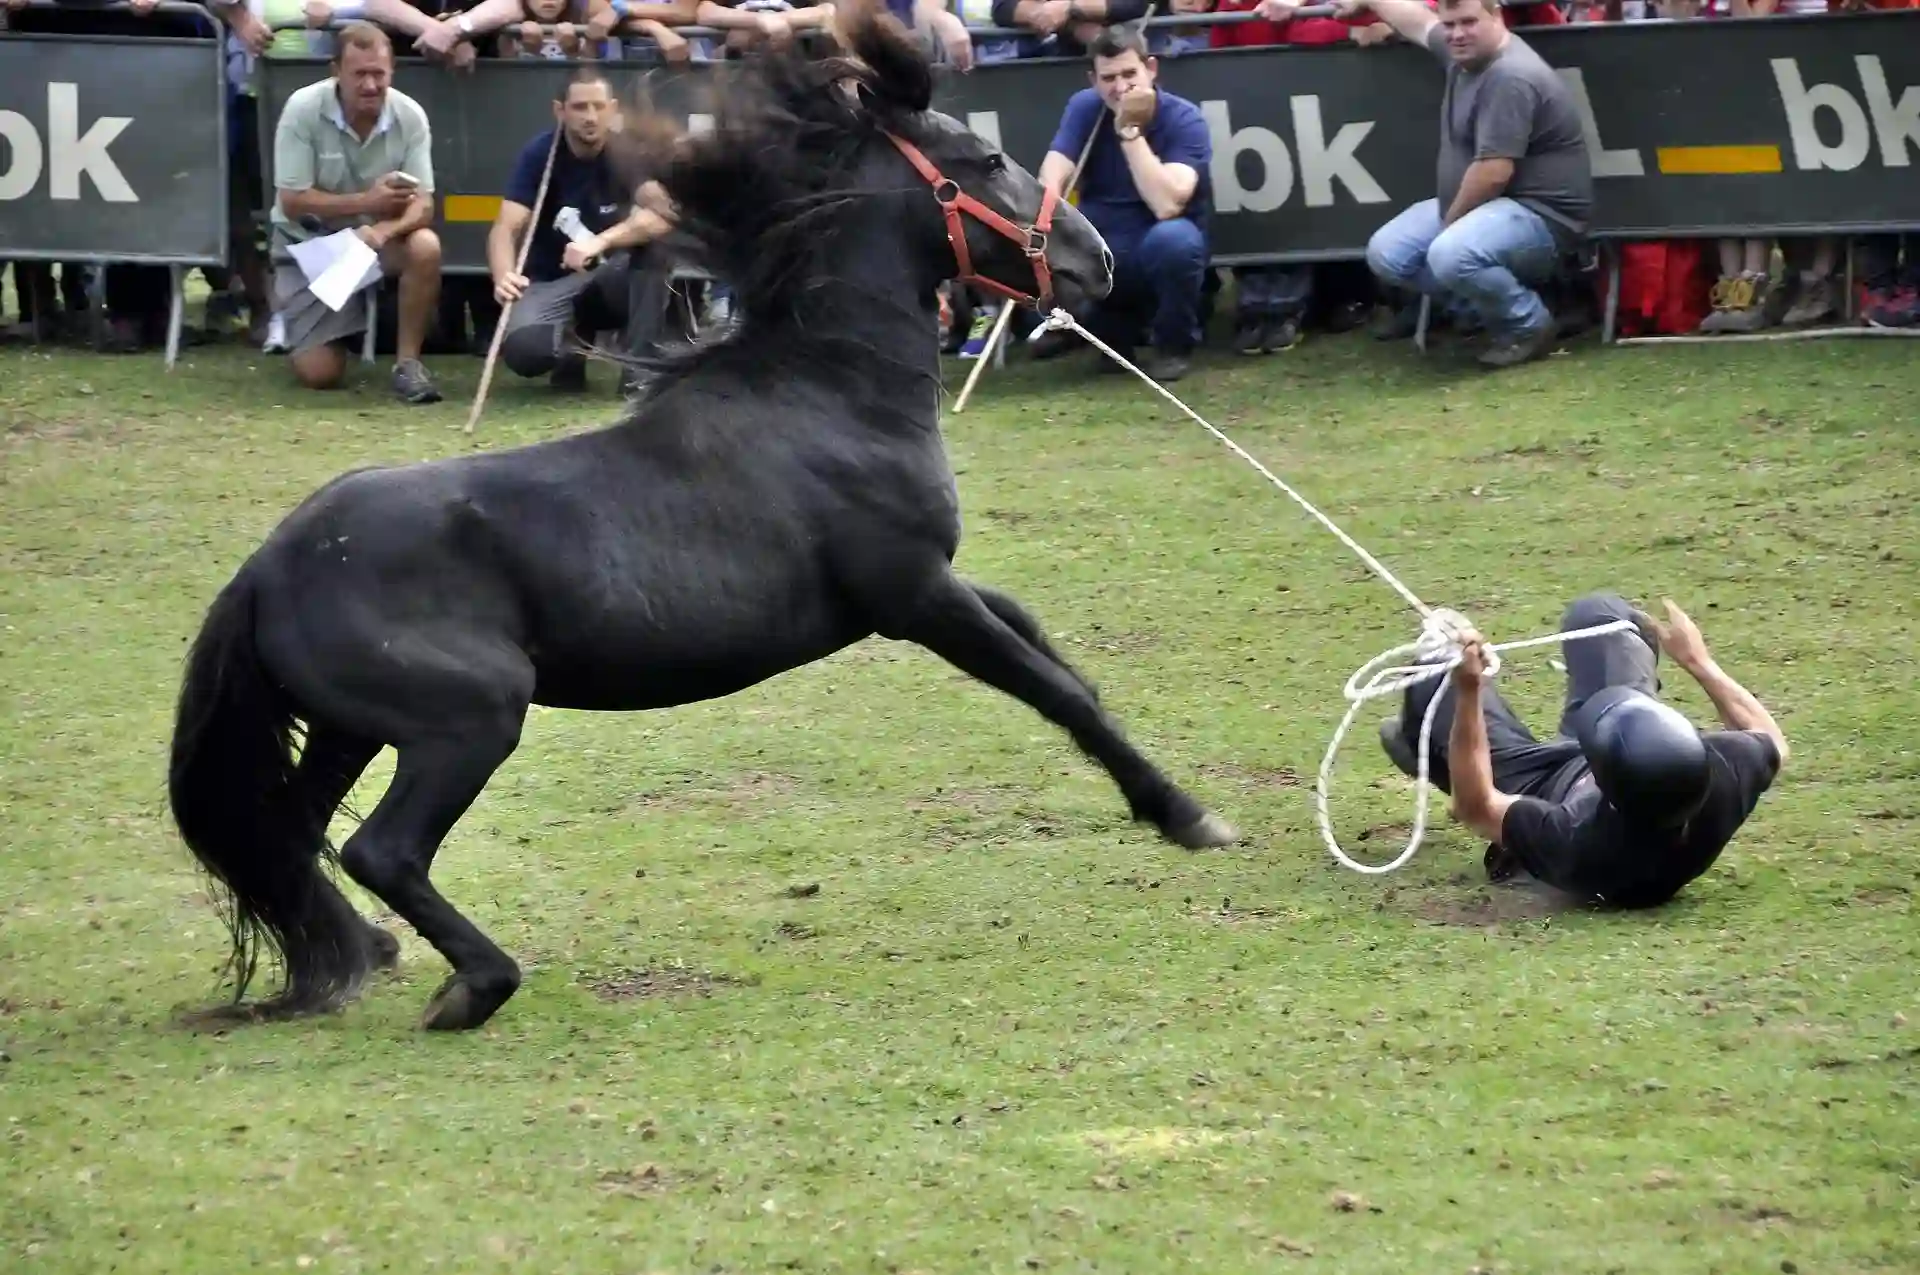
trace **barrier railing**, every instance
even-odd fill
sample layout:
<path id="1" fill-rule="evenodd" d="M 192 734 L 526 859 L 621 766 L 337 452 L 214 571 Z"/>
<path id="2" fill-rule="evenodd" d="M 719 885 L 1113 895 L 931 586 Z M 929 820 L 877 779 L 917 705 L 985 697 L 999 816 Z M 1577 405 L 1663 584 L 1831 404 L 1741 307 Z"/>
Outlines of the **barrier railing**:
<path id="1" fill-rule="evenodd" d="M 166 353 L 169 368 L 177 358 L 182 324 L 184 272 L 190 267 L 225 267 L 229 261 L 226 30 L 202 5 L 165 0 L 143 14 L 124 3 L 78 8 L 35 0 L 17 13 L 55 12 L 88 19 L 102 13 L 194 16 L 210 26 L 211 37 L 113 34 L 41 34 L 15 28 L 0 33 L 0 158 L 0 257 L 21 261 L 169 266 L 172 290 Z"/>

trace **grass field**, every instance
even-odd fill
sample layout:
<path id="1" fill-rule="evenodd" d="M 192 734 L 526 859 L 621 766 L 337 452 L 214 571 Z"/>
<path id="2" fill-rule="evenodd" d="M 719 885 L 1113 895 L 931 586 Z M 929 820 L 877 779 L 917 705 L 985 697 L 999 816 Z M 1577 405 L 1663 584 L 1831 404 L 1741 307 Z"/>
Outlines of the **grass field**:
<path id="1" fill-rule="evenodd" d="M 1774 709 L 1796 749 L 1782 780 L 1717 868 L 1657 914 L 1543 913 L 1533 896 L 1482 884 L 1479 845 L 1443 819 L 1408 869 L 1381 879 L 1340 870 L 1314 833 L 1310 785 L 1351 669 L 1416 632 L 1412 615 L 1340 546 L 1204 433 L 1129 380 L 1016 367 L 947 425 L 968 519 L 961 567 L 1025 599 L 1149 753 L 1246 834 L 1228 851 L 1189 855 L 1128 824 L 1117 793 L 1041 719 L 914 649 L 874 642 L 724 702 L 636 717 L 534 712 L 520 750 L 446 844 L 435 879 L 529 971 L 522 992 L 479 1034 L 428 1037 L 414 1023 L 445 965 L 406 930 L 402 969 L 338 1018 L 205 1036 L 174 1025 L 179 1008 L 212 1000 L 226 939 L 165 816 L 163 765 L 183 649 L 216 589 L 285 510 L 341 468 L 454 453 L 478 361 L 438 360 L 450 401 L 408 410 L 385 397 L 384 372 L 340 396 L 305 396 L 247 351 L 197 350 L 169 377 L 156 361 L 0 351 L 0 812 L 0 1271 L 1159 1272 L 1842 1274 L 1920 1271 L 1920 937 L 1914 910 L 1920 782 L 1915 700 L 1920 362 L 1903 342 L 1607 352 L 1592 348 L 1500 376 L 1355 337 L 1253 362 L 1220 355 L 1178 388 L 1200 410 L 1312 496 L 1431 602 L 1462 607 L 1498 639 L 1550 632 L 1566 599 L 1600 584 L 1689 607 L 1724 663 Z M 1346 754 L 1335 809 L 1348 848 L 1381 860 L 1402 845 L 1413 796 L 1377 752 L 1368 715 Z M 497 382 L 479 444 L 503 447 L 606 420 L 612 394 L 557 403 L 538 386 Z M 1535 720 L 1550 724 L 1560 677 L 1539 651 L 1512 658 L 1501 686 Z M 1670 671 L 1668 692 L 1704 723 L 1705 698 Z M 355 797 L 364 809 L 389 773 L 383 760 Z"/>

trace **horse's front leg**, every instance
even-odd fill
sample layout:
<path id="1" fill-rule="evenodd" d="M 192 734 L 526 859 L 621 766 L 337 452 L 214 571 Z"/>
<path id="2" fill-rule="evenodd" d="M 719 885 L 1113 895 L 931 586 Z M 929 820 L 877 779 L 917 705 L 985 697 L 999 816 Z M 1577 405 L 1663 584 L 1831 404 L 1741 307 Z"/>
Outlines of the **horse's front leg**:
<path id="1" fill-rule="evenodd" d="M 1100 704 L 1089 683 L 1047 644 L 1037 625 L 1019 604 L 1002 592 L 968 584 L 950 575 L 919 594 L 919 604 L 900 626 L 898 636 L 922 646 L 972 676 L 1024 702 L 1069 733 L 1079 748 L 1106 768 L 1126 798 L 1134 820 L 1151 822 L 1170 840 L 1191 850 L 1227 844 L 1237 839 L 1235 830 L 1184 792 L 1139 753 Z"/>

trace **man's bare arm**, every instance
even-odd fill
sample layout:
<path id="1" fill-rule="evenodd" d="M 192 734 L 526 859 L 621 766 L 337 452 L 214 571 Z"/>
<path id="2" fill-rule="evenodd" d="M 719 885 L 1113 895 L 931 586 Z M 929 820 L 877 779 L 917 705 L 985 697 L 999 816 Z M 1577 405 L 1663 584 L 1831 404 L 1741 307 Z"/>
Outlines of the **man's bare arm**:
<path id="1" fill-rule="evenodd" d="M 1072 176 L 1076 161 L 1072 158 L 1055 151 L 1049 151 L 1043 161 L 1037 176 L 1043 187 L 1054 190 L 1057 194 L 1063 196 L 1067 193 L 1065 186 Z"/>
<path id="2" fill-rule="evenodd" d="M 1485 725 L 1481 691 L 1484 665 L 1477 635 L 1469 635 L 1461 666 L 1453 672 L 1451 691 L 1457 698 L 1448 744 L 1447 766 L 1451 781 L 1451 810 L 1453 817 L 1490 842 L 1499 842 L 1505 815 L 1518 798 L 1499 791 L 1494 785 L 1489 743 Z"/>
<path id="3" fill-rule="evenodd" d="M 1475 160 L 1468 167 L 1463 176 L 1460 188 L 1444 216 L 1444 224 L 1450 226 L 1476 208 L 1502 196 L 1514 173 L 1515 163 L 1509 159 L 1492 158 Z"/>
<path id="4" fill-rule="evenodd" d="M 1756 731 L 1767 735 L 1774 743 L 1783 765 L 1789 754 L 1789 747 L 1783 732 L 1765 707 L 1749 692 L 1721 668 L 1711 654 L 1696 624 L 1671 599 L 1666 599 L 1667 623 L 1654 622 L 1662 646 L 1670 658 L 1693 677 L 1713 703 L 1723 724 L 1730 729 Z"/>
<path id="5" fill-rule="evenodd" d="M 1424 47 L 1430 32 L 1440 23 L 1435 13 L 1417 0 L 1364 0 L 1364 3 L 1338 3 L 1335 14 L 1344 18 L 1363 11 L 1370 12 L 1406 40 Z"/>
<path id="6" fill-rule="evenodd" d="M 1157 218 L 1164 221 L 1181 215 L 1197 187 L 1198 173 L 1186 164 L 1162 162 L 1153 152 L 1145 137 L 1122 143 L 1122 153 L 1126 160 L 1137 191 Z"/>
<path id="7" fill-rule="evenodd" d="M 398 216 L 376 222 L 367 229 L 383 244 L 398 240 L 430 225 L 434 215 L 434 201 L 430 195 L 415 193 L 409 200 L 404 210 Z"/>
<path id="8" fill-rule="evenodd" d="M 376 195 L 373 191 L 348 194 L 337 194 L 311 189 L 298 191 L 282 189 L 277 193 L 281 211 L 291 220 L 297 221 L 306 216 L 316 217 L 325 224 L 333 225 L 375 212 L 374 203 Z"/>

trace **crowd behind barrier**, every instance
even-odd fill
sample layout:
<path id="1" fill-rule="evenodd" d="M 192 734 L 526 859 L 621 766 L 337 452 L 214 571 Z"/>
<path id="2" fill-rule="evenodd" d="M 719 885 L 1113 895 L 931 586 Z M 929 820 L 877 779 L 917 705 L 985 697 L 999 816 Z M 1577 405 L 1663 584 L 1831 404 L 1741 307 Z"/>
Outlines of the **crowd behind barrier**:
<path id="1" fill-rule="evenodd" d="M 437 0 L 245 0 L 227 5 L 0 0 L 0 235 L 25 333 L 44 340 L 80 326 L 101 349 L 165 348 L 171 365 L 183 335 L 182 280 L 199 268 L 217 291 L 209 323 L 250 301 L 253 339 L 264 333 L 258 284 L 235 277 L 257 245 L 271 180 L 274 126 L 290 93 L 327 75 L 333 32 L 350 19 L 371 19 L 393 34 L 400 56 L 393 85 L 422 104 L 433 127 L 438 231 L 450 280 L 439 326 L 490 330 L 488 302 L 457 283 L 486 273 L 485 237 L 518 145 L 548 123 L 555 88 L 582 57 L 602 62 L 623 90 L 645 77 L 653 104 L 698 128 L 709 66 L 765 42 L 826 40 L 832 9 L 784 0 L 488 0 L 435 7 Z M 1598 195 L 1591 241 L 1610 246 L 1602 275 L 1610 336 L 1632 252 L 1690 244 L 1693 262 L 1721 263 L 1716 290 L 1767 267 L 1776 242 L 1798 274 L 1823 280 L 1821 321 L 1877 306 L 1892 328 L 1919 327 L 1920 222 L 1920 0 L 1777 0 L 1784 13 L 1767 21 L 1712 21 L 1751 0 L 1604 0 L 1598 4 L 1508 4 L 1502 13 L 1564 78 L 1583 112 Z M 1312 319 L 1340 328 L 1384 300 L 1400 333 L 1410 310 L 1354 272 L 1373 230 L 1430 188 L 1442 68 L 1364 18 L 1339 22 L 1313 10 L 1276 24 L 1254 0 L 1158 0 L 1076 0 L 1063 19 L 1031 0 L 902 0 L 893 7 L 944 65 L 935 102 L 1037 169 L 1067 96 L 1087 83 L 1084 43 L 1103 20 L 1135 20 L 1160 59 L 1160 87 L 1199 103 L 1214 142 L 1211 264 L 1236 273 L 1292 271 Z"/>

